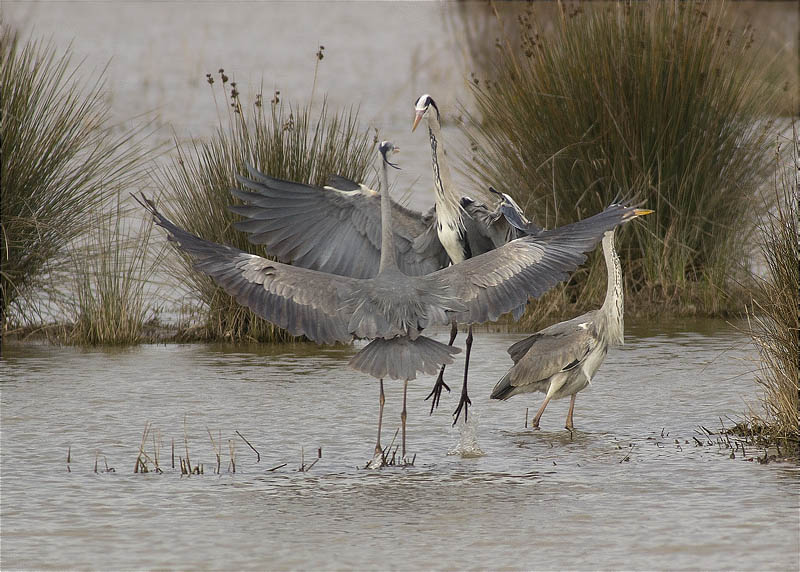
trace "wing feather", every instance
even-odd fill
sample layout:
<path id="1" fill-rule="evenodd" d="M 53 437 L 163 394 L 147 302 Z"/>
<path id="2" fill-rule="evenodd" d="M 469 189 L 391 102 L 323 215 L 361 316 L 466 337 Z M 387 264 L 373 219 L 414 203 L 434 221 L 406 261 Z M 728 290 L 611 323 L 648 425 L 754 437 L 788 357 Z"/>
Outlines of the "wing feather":
<path id="1" fill-rule="evenodd" d="M 145 199 L 146 206 L 154 216 L 157 224 L 167 231 L 170 239 L 194 259 L 196 269 L 207 274 L 241 304 L 250 308 L 259 315 L 295 335 L 304 335 L 319 343 L 345 342 L 353 339 L 347 326 L 351 310 L 346 302 L 362 281 L 357 279 L 324 273 L 271 261 L 234 248 L 204 240 L 179 228 L 159 212 L 151 202 Z"/>
<path id="2" fill-rule="evenodd" d="M 509 354 L 517 345 L 517 358 L 514 366 L 507 374 L 511 387 L 518 387 L 535 383 L 546 379 L 560 372 L 569 370 L 581 364 L 600 341 L 592 328 L 580 325 L 585 323 L 586 315 L 557 325 L 550 328 L 558 328 L 547 333 L 539 332 L 510 347 Z M 519 352 L 524 348 L 524 354 Z"/>
<path id="3" fill-rule="evenodd" d="M 525 304 L 529 297 L 537 298 L 560 282 L 565 280 L 586 258 L 584 253 L 591 251 L 602 238 L 603 234 L 635 216 L 633 206 L 612 205 L 600 213 L 578 222 L 517 239 L 489 252 L 433 273 L 429 278 L 442 284 L 467 306 L 467 311 L 450 314 L 449 318 L 459 322 L 476 323 L 495 320 L 502 314 L 516 309 Z"/>
<path id="4" fill-rule="evenodd" d="M 371 278 L 378 274 L 380 255 L 380 194 L 340 176 L 331 177 L 333 186 L 323 188 L 272 178 L 248 166 L 249 178 L 237 177 L 238 182 L 248 190 L 232 189 L 231 193 L 247 204 L 230 206 L 232 211 L 247 219 L 234 224 L 237 229 L 248 233 L 251 243 L 265 245 L 268 253 L 287 263 L 314 270 L 359 278 Z M 435 243 L 425 243 L 426 248 L 414 247 L 418 237 L 429 234 L 430 222 L 422 214 L 393 203 L 393 226 L 398 265 L 403 272 L 411 276 L 427 274 L 443 267 L 447 261 L 437 237 Z"/>

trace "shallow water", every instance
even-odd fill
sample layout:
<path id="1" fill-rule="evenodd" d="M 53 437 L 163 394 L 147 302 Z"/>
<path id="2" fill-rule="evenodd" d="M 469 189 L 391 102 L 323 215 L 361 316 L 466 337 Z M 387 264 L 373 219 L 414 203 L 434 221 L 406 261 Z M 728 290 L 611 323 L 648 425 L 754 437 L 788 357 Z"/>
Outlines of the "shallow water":
<path id="1" fill-rule="evenodd" d="M 511 363 L 504 350 L 522 334 L 477 334 L 471 366 L 472 420 L 465 435 L 450 427 L 463 359 L 447 375 L 455 393 L 443 396 L 441 409 L 428 418 L 430 378 L 409 384 L 409 450 L 417 455 L 415 467 L 362 470 L 374 446 L 378 391 L 376 382 L 345 367 L 353 348 L 152 345 L 123 350 L 84 350 L 27 344 L 5 345 L 0 363 L 0 568 L 7 569 L 56 568 L 94 569 L 533 568 L 798 569 L 798 467 L 730 459 L 728 450 L 693 443 L 699 425 L 715 429 L 726 415 L 735 416 L 757 398 L 753 376 L 755 353 L 748 341 L 722 322 L 638 324 L 628 323 L 627 345 L 611 352 L 595 383 L 577 398 L 574 436 L 562 429 L 568 401 L 551 403 L 537 432 L 523 428 L 526 407 L 536 411 L 541 395 L 521 396 L 504 403 L 487 400 L 492 386 Z M 434 94 L 445 116 L 448 136 L 455 136 L 456 103 L 469 98 L 460 52 L 443 26 L 442 3 L 204 3 L 199 7 L 185 3 L 23 2 L 4 0 L 3 17 L 23 31 L 48 36 L 61 47 L 72 41 L 77 58 L 98 69 L 107 63 L 112 115 L 121 122 L 149 112 L 158 114 L 154 143 L 209 134 L 216 124 L 216 110 L 203 77 L 221 67 L 236 77 L 243 94 L 281 89 L 283 99 L 306 100 L 314 78 L 314 51 L 326 45 L 316 82 L 317 103 L 325 92 L 334 108 L 360 103 L 362 120 L 402 147 L 396 189 L 417 185 L 408 202 L 419 209 L 431 206 L 429 148 L 424 132 L 409 133 L 414 99 L 423 92 Z M 143 428 L 149 420 L 161 438 L 160 462 L 165 474 L 133 474 Z M 390 382 L 382 443 L 387 446 L 399 423 L 402 385 Z M 170 443 L 184 457 L 184 420 L 192 464 L 203 463 L 203 476 L 183 477 L 170 467 Z M 222 475 L 214 474 L 216 461 L 207 430 L 222 440 Z M 298 472 L 302 449 L 309 464 L 320 446 L 323 456 L 309 472 Z M 473 443 L 484 456 L 447 454 Z M 236 473 L 229 472 L 228 439 L 235 445 Z M 261 462 L 235 433 L 238 429 L 261 453 Z"/>
<path id="2" fill-rule="evenodd" d="M 511 362 L 503 351 L 522 334 L 477 333 L 471 366 L 471 429 L 484 456 L 468 458 L 452 453 L 462 436 L 449 426 L 457 392 L 443 396 L 441 408 L 430 418 L 425 400 L 432 378 L 409 383 L 409 453 L 417 455 L 415 467 L 363 470 L 374 446 L 378 383 L 345 367 L 352 348 L 323 349 L 304 345 L 282 348 L 200 345 L 144 346 L 122 351 L 90 351 L 34 345 L 6 345 L 2 360 L 2 568 L 300 568 L 549 568 L 796 569 L 798 562 L 798 468 L 790 464 L 748 462 L 717 446 L 695 446 L 699 424 L 715 430 L 726 416 L 734 417 L 757 398 L 752 377 L 754 351 L 745 338 L 720 321 L 661 324 L 628 324 L 626 345 L 611 352 L 593 384 L 577 398 L 574 436 L 562 429 L 568 400 L 553 402 L 543 416 L 541 432 L 524 429 L 525 409 L 538 407 L 541 395 L 519 396 L 507 402 L 488 401 L 488 393 Z M 148 420 L 160 431 L 163 474 L 133 474 L 142 430 Z M 383 444 L 387 445 L 399 423 L 402 385 L 388 382 Z M 185 418 L 191 464 L 204 464 L 203 476 L 182 477 L 170 467 L 170 442 L 182 457 Z M 216 462 L 207 430 L 222 441 L 222 475 L 213 474 Z M 308 472 L 298 472 L 302 449 L 309 464 L 320 446 L 323 458 Z M 457 389 L 464 358 L 459 358 L 446 379 Z M 235 444 L 236 473 L 230 473 L 228 439 Z M 261 461 L 234 432 L 238 430 L 260 451 Z M 116 472 L 103 473 L 104 458 Z M 93 473 L 96 453 L 101 472 Z M 70 473 L 65 461 L 71 446 Z M 747 450 L 748 458 L 764 453 Z"/>

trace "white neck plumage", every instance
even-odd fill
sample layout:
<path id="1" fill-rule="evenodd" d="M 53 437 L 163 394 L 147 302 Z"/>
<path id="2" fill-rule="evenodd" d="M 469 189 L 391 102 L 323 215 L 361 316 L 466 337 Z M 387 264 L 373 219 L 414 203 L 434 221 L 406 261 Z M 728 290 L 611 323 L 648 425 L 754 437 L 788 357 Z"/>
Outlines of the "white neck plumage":
<path id="1" fill-rule="evenodd" d="M 624 308 L 622 275 L 620 261 L 614 247 L 614 230 L 605 232 L 602 242 L 603 251 L 608 274 L 607 283 L 607 293 L 600 314 L 606 319 L 606 335 L 609 345 L 622 345 L 624 341 Z"/>
<path id="2" fill-rule="evenodd" d="M 441 128 L 438 120 L 433 112 L 429 112 L 427 116 L 427 122 L 430 140 L 432 157 L 433 178 L 436 195 L 436 207 L 437 217 L 440 221 L 453 222 L 461 229 L 463 229 L 460 200 L 455 191 L 447 161 L 444 155 L 444 149 L 441 139 Z"/>

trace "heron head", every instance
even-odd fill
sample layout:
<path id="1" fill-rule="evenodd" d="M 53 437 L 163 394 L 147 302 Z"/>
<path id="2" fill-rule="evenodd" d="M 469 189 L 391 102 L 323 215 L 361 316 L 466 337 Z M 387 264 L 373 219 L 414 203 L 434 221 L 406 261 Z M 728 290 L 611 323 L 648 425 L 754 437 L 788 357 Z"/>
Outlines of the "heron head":
<path id="1" fill-rule="evenodd" d="M 386 164 L 396 169 L 399 169 L 399 166 L 391 162 L 388 157 L 392 154 L 398 152 L 399 148 L 390 141 L 385 140 L 380 142 L 379 147 L 379 151 L 381 152 L 383 160 Z"/>
<path id="2" fill-rule="evenodd" d="M 426 115 L 432 107 L 435 110 L 436 118 L 440 123 L 440 117 L 437 104 L 429 94 L 422 94 L 415 102 L 415 119 L 412 128 L 412 132 L 414 131 L 419 123 Z"/>

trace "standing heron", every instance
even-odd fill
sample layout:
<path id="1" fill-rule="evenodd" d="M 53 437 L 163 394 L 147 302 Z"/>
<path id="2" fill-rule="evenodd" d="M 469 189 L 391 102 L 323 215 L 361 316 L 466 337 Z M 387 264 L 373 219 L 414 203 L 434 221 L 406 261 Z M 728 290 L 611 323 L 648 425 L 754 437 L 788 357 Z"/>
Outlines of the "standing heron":
<path id="1" fill-rule="evenodd" d="M 538 429 L 541 417 L 550 400 L 570 396 L 570 403 L 565 425 L 568 430 L 573 430 L 573 413 L 577 393 L 587 387 L 604 360 L 609 347 L 624 344 L 624 311 L 622 275 L 620 261 L 614 247 L 614 229 L 603 234 L 602 246 L 608 275 L 606 296 L 602 307 L 572 319 L 548 327 L 510 346 L 508 352 L 515 364 L 495 386 L 490 397 L 505 400 L 520 393 L 541 392 L 547 394 L 532 422 L 532 427 Z M 635 209 L 634 216 L 642 216 L 654 212 L 646 209 Z"/>
<path id="2" fill-rule="evenodd" d="M 441 132 L 441 118 L 437 104 L 430 95 L 424 94 L 415 101 L 415 116 L 412 128 L 412 133 L 424 118 L 427 124 L 430 142 L 438 237 L 453 264 L 458 264 L 469 258 L 488 252 L 512 240 L 541 229 L 526 220 L 522 211 L 509 196 L 489 188 L 495 193 L 501 195 L 499 210 L 503 211 L 502 225 L 496 223 L 502 219 L 489 213 L 484 206 L 467 197 L 461 196 L 456 190 L 445 155 Z M 456 422 L 463 407 L 466 421 L 471 400 L 468 395 L 467 385 L 469 361 L 473 337 L 472 325 L 469 325 L 465 346 L 466 350 L 464 375 L 460 400 L 454 414 Z M 444 365 L 428 398 L 433 397 L 431 411 L 437 406 L 443 389 L 450 390 L 444 379 Z M 457 322 L 451 325 L 450 344 L 454 342 L 458 332 Z M 525 309 L 524 305 L 513 309 L 515 319 L 519 318 Z"/>
<path id="3" fill-rule="evenodd" d="M 510 242 L 489 255 L 482 255 L 423 276 L 408 276 L 398 268 L 392 225 L 393 208 L 388 189 L 387 155 L 395 146 L 384 141 L 379 148 L 382 154 L 381 229 L 380 268 L 375 278 L 353 278 L 285 264 L 202 239 L 179 228 L 159 212 L 153 203 L 145 199 L 141 202 L 182 251 L 194 258 L 196 269 L 208 275 L 240 303 L 293 335 L 303 335 L 318 343 L 348 342 L 354 338 L 372 339 L 348 362 L 351 367 L 381 380 L 387 378 L 404 380 L 404 396 L 407 392 L 407 384 L 418 372 L 435 373 L 442 365 L 452 363 L 454 354 L 461 350 L 420 335 L 424 328 L 435 325 L 448 325 L 454 320 L 466 323 L 479 323 L 492 320 L 526 302 L 529 297 L 538 297 L 568 276 L 585 258 L 584 252 L 592 250 L 605 232 L 633 216 L 634 207 L 616 205 L 583 221 Z M 403 454 L 405 458 L 405 404 L 401 416 L 403 432 Z M 379 413 L 382 419 L 383 396 Z"/>

